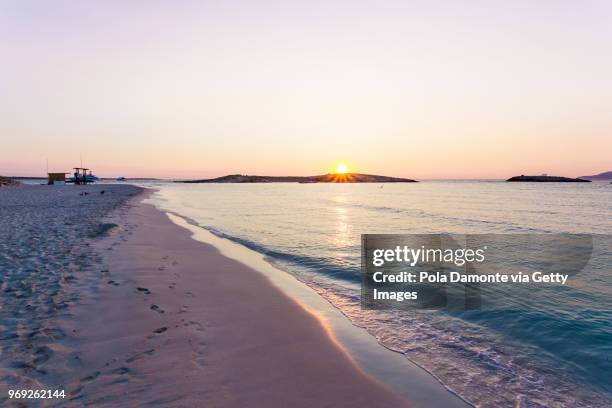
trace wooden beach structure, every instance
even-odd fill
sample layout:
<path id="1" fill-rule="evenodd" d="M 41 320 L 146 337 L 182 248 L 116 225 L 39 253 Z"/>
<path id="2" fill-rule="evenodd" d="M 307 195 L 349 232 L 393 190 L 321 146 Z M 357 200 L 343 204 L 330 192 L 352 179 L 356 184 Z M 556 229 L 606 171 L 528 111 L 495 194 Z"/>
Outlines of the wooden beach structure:
<path id="1" fill-rule="evenodd" d="M 48 173 L 48 185 L 59 184 L 65 184 L 66 182 L 66 174 L 70 174 L 68 173 L 57 173 L 53 172 L 55 173 Z"/>

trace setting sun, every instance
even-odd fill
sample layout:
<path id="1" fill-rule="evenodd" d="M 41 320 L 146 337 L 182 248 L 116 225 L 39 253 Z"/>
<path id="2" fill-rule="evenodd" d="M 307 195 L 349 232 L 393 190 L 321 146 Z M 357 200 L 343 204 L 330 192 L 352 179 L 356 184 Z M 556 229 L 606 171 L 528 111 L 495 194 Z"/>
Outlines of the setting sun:
<path id="1" fill-rule="evenodd" d="M 344 174 L 348 172 L 348 167 L 346 164 L 340 163 L 336 168 L 335 172 L 338 174 Z"/>

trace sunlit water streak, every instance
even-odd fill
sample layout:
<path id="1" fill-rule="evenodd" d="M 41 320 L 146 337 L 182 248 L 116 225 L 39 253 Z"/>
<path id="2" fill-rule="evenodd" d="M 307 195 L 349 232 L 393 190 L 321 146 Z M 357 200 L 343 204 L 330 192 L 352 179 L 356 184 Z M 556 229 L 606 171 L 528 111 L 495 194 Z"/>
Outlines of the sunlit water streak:
<path id="1" fill-rule="evenodd" d="M 359 305 L 360 233 L 539 233 L 562 232 L 598 234 L 612 234 L 612 186 L 606 183 L 572 184 L 530 184 L 483 181 L 432 181 L 415 184 L 352 184 L 348 185 L 310 184 L 154 184 L 160 189 L 154 200 L 158 206 L 190 218 L 217 235 L 231 239 L 266 255 L 270 262 L 305 282 L 335 305 L 356 324 L 364 327 L 384 345 L 400 352 L 430 371 L 448 386 L 473 403 L 482 406 L 609 406 L 612 371 L 612 329 L 610 260 L 609 247 L 604 248 L 588 271 L 574 278 L 570 287 L 549 291 L 540 308 L 525 310 L 450 312 L 437 311 L 399 312 L 361 311 Z"/>

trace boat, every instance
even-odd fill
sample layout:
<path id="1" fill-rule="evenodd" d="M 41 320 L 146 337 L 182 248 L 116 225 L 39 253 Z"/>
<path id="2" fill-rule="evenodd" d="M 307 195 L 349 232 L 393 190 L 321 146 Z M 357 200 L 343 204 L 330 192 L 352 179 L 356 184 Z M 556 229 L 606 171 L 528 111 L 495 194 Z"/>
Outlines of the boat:
<path id="1" fill-rule="evenodd" d="M 92 173 L 92 171 L 86 168 L 74 168 L 75 171 L 73 176 L 66 179 L 66 182 L 70 183 L 81 184 L 93 183 L 100 179 Z M 90 172 L 87 174 L 87 170 Z"/>
<path id="2" fill-rule="evenodd" d="M 76 177 L 74 176 L 68 178 L 67 181 L 68 182 L 74 183 L 78 181 L 88 183 L 92 183 L 99 180 L 100 179 L 96 176 L 92 174 L 88 174 L 88 175 Z"/>

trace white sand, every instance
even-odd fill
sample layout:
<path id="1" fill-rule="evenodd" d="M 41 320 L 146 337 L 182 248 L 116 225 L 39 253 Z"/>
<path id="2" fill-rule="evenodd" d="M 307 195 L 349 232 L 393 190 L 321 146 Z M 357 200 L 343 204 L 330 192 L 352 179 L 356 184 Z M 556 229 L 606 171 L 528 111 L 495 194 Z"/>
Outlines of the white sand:
<path id="1" fill-rule="evenodd" d="M 3 347 L 2 375 L 2 392 L 15 381 L 22 388 L 65 388 L 70 399 L 55 403 L 59 406 L 94 406 L 243 407 L 406 407 L 405 401 L 361 371 L 325 330 L 320 321 L 275 287 L 260 274 L 233 260 L 221 256 L 214 247 L 192 240 L 188 231 L 177 226 L 152 206 L 134 201 L 128 206 L 119 207 L 107 222 L 120 225 L 108 237 L 74 245 L 81 237 L 91 234 L 101 215 L 119 202 L 114 197 L 123 197 L 135 191 L 128 186 L 110 186 L 85 187 L 90 195 L 78 197 L 79 188 L 25 187 L 22 192 L 0 195 L 0 211 L 11 218 L 11 226 L 1 228 L 3 250 L 10 249 L 1 259 L 3 269 L 18 269 L 18 278 L 4 276 L 3 287 L 18 287 L 24 298 L 4 294 L 0 336 L 11 337 Z M 93 216 L 87 223 L 73 223 L 59 213 L 84 202 Z M 12 244 L 10 233 L 20 238 L 18 244 Z M 32 310 L 25 310 L 28 301 L 36 307 Z"/>
<path id="2" fill-rule="evenodd" d="M 142 190 L 132 186 L 33 186 L 21 185 L 16 187 L 1 187 L 0 195 L 0 404 L 4 403 L 9 389 L 37 389 L 60 386 L 71 370 L 69 362 L 76 356 L 76 351 L 70 345 L 70 335 L 62 327 L 62 321 L 72 319 L 79 299 L 101 279 L 100 260 L 90 248 L 89 240 L 105 229 L 100 223 L 100 217 Z"/>

